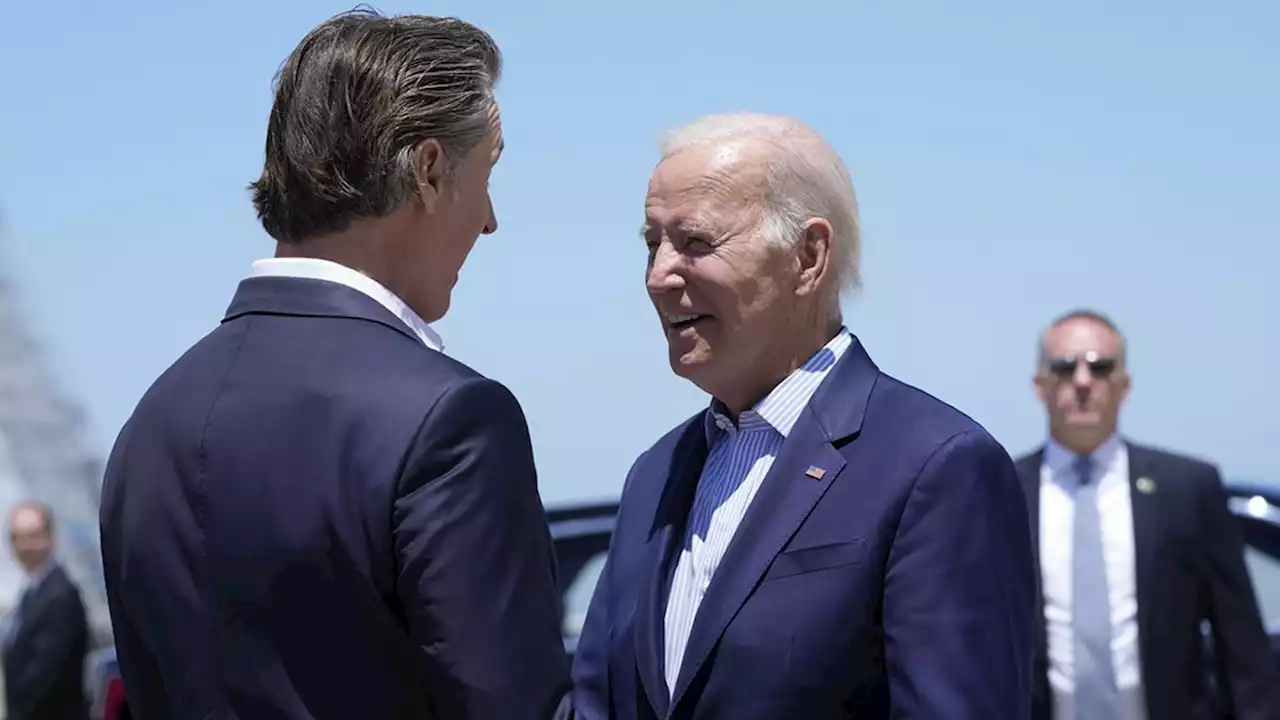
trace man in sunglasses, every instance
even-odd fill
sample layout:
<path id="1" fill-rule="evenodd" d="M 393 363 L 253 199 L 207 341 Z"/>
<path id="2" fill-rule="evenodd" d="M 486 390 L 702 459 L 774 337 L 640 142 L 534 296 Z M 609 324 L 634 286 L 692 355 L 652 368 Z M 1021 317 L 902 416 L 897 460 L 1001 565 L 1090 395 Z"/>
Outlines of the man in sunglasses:
<path id="1" fill-rule="evenodd" d="M 1204 718 L 1280 718 L 1273 661 L 1246 565 L 1239 528 L 1228 510 L 1218 468 L 1198 460 L 1134 444 L 1118 434 L 1118 416 L 1130 388 L 1123 335 L 1105 314 L 1079 309 L 1057 318 L 1043 334 L 1034 386 L 1047 411 L 1050 437 L 1043 448 L 1017 462 L 1028 498 L 1042 573 L 1043 622 L 1037 635 L 1034 720 L 1106 720 Z M 1201 625 L 1207 619 L 1212 626 L 1214 668 L 1208 668 Z M 1211 673 L 1219 691 L 1211 693 Z"/>

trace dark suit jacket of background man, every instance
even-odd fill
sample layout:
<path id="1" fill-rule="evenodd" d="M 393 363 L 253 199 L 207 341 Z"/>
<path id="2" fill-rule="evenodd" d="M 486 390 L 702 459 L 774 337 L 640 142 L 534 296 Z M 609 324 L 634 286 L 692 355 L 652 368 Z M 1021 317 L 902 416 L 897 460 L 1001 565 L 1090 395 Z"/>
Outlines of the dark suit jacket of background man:
<path id="1" fill-rule="evenodd" d="M 3 658 L 7 720 L 85 720 L 87 716 L 84 670 L 89 638 L 85 607 L 78 589 L 60 566 L 54 566 L 22 602 L 20 626 L 10 645 L 4 647 Z"/>
<path id="2" fill-rule="evenodd" d="M 155 382 L 123 430 L 109 461 L 101 517 L 108 596 L 128 702 L 136 718 L 388 719 L 541 717 L 568 690 L 553 550 L 538 492 L 526 420 L 507 389 L 422 344 L 394 315 L 364 294 L 337 283 L 302 278 L 256 277 L 243 280 L 220 327 L 199 342 Z"/>
<path id="3" fill-rule="evenodd" d="M 1133 518 L 1135 585 L 1138 608 L 1139 659 L 1147 716 L 1153 720 L 1204 719 L 1223 717 L 1211 707 L 1208 683 L 1211 671 L 1204 656 L 1201 620 L 1210 620 L 1218 667 L 1212 670 L 1238 720 L 1280 719 L 1276 669 L 1243 556 L 1243 542 L 1238 522 L 1230 513 L 1218 468 L 1194 459 L 1128 442 L 1130 498 Z M 1047 639 L 1042 597 L 1038 617 L 1035 707 L 1035 720 L 1051 719 L 1053 702 L 1048 679 Z M 1039 553 L 1039 506 L 1043 449 L 1019 459 L 1017 465 L 1030 505 L 1037 557 Z M 1144 477 L 1154 482 L 1155 492 L 1140 492 L 1136 482 Z"/>
<path id="4" fill-rule="evenodd" d="M 674 693 L 664 679 L 664 608 L 690 505 L 708 452 L 703 413 L 678 426 L 638 459 L 626 480 L 614 541 L 579 642 L 574 662 L 575 702 L 582 717 L 597 719 L 807 720 L 892 717 L 958 720 L 1024 720 L 1030 711 L 1036 576 L 1025 501 L 1010 457 L 978 424 L 944 403 L 881 373 L 856 340 L 828 374 L 786 439 L 711 580 L 694 624 Z M 806 473 L 811 466 L 825 470 L 818 479 Z"/>

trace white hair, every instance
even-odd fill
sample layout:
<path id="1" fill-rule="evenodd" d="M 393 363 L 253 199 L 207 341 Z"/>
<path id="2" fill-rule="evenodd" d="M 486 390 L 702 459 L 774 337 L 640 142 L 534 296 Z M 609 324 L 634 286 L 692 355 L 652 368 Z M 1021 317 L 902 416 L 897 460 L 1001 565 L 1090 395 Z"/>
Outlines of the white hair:
<path id="1" fill-rule="evenodd" d="M 667 132 L 659 141 L 663 160 L 694 146 L 736 146 L 743 144 L 762 145 L 771 155 L 766 176 L 770 203 L 766 219 L 768 235 L 774 240 L 793 246 L 801 238 L 805 222 L 817 216 L 826 219 L 833 229 L 834 243 L 831 253 L 839 289 L 849 291 L 861 286 L 860 265 L 861 237 L 856 196 L 848 170 L 834 150 L 820 135 L 799 121 L 788 117 L 743 113 L 706 116 Z M 833 299 L 838 303 L 838 292 Z"/>

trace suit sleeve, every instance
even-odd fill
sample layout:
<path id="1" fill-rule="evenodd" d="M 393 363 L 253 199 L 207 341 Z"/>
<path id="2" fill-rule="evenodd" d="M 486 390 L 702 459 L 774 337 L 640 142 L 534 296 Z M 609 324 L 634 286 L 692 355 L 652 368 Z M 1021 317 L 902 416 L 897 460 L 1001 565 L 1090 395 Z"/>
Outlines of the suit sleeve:
<path id="1" fill-rule="evenodd" d="M 884 620 L 891 717 L 918 720 L 1026 720 L 1031 705 L 1034 623 L 1038 577 L 1032 552 L 1028 510 L 1019 479 L 1007 453 L 986 433 L 968 432 L 952 437 L 927 460 L 905 505 L 889 556 L 884 594 Z"/>
<path id="2" fill-rule="evenodd" d="M 393 512 L 395 548 L 399 567 L 398 589 L 413 634 L 429 662 L 428 691 L 442 719 L 502 720 L 550 717 L 569 690 L 567 659 L 561 633 L 560 599 L 553 548 L 540 497 L 526 420 L 515 398 L 499 382 L 473 378 L 449 390 L 429 412 L 406 465 Z"/>
<path id="3" fill-rule="evenodd" d="M 575 720 L 605 720 L 611 717 L 611 688 L 609 678 L 609 640 L 617 590 L 614 580 L 615 555 L 618 549 L 618 543 L 612 543 L 593 594 L 575 652 L 572 673 L 574 692 L 573 710 Z M 624 483 L 619 514 L 615 527 L 622 522 L 621 515 L 631 482 L 644 455 L 633 464 Z"/>
<path id="4" fill-rule="evenodd" d="M 1214 656 L 1218 666 L 1216 675 L 1226 684 L 1225 692 L 1237 718 L 1241 720 L 1273 720 L 1280 717 L 1280 699 L 1277 695 L 1277 674 L 1267 635 L 1262 623 L 1254 589 L 1244 561 L 1243 539 L 1238 521 L 1230 514 L 1225 491 L 1218 470 L 1209 468 L 1201 498 L 1202 538 L 1206 569 L 1204 587 L 1214 642 Z"/>
<path id="5" fill-rule="evenodd" d="M 67 587 L 50 599 L 44 620 L 31 631 L 31 653 L 14 664 L 10 677 L 12 685 L 9 695 L 12 706 L 7 709 L 13 716 L 24 717 L 35 711 L 34 705 L 44 699 L 70 665 L 84 662 L 84 657 L 76 657 L 76 649 L 83 646 L 83 637 L 87 631 L 83 603 L 73 587 Z"/>

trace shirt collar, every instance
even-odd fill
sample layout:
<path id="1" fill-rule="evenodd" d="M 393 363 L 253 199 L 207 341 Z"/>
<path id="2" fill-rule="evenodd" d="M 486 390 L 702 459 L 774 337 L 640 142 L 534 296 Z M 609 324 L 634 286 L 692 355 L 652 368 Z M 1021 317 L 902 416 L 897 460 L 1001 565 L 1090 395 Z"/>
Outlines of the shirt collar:
<path id="1" fill-rule="evenodd" d="M 25 588 L 29 589 L 33 589 L 39 586 L 42 581 L 51 573 L 56 566 L 56 562 L 51 558 L 44 562 L 41 566 L 30 572 L 25 574 Z"/>
<path id="2" fill-rule="evenodd" d="M 321 280 L 338 283 L 360 292 L 379 303 L 403 322 L 409 330 L 427 346 L 439 352 L 443 352 L 443 342 L 438 333 L 401 299 L 384 286 L 361 272 L 332 261 L 315 258 L 271 258 L 254 261 L 250 273 L 250 277 L 291 277 Z"/>
<path id="3" fill-rule="evenodd" d="M 730 419 L 724 405 L 714 398 L 705 417 L 705 428 L 709 442 L 721 432 L 737 433 L 771 429 L 786 438 L 798 421 L 801 413 L 831 369 L 852 344 L 852 334 L 843 326 L 836 335 L 808 360 L 784 379 L 750 409 L 740 413 L 737 425 Z"/>
<path id="4" fill-rule="evenodd" d="M 1077 459 L 1078 455 L 1051 438 L 1046 442 L 1044 462 L 1057 477 L 1070 471 Z M 1111 467 L 1119 458 L 1125 447 L 1117 434 L 1113 434 L 1089 455 L 1094 467 L 1104 470 Z"/>

